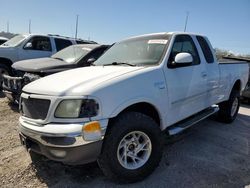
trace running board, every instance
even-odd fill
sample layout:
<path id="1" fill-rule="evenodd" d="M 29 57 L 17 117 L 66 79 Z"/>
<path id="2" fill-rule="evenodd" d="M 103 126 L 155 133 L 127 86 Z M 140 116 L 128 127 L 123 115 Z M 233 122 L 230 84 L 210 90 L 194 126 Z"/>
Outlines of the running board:
<path id="1" fill-rule="evenodd" d="M 210 116 L 215 113 L 219 110 L 219 107 L 215 105 L 196 114 L 186 119 L 179 122 L 168 128 L 168 132 L 170 136 L 175 135 L 181 132 L 195 124 L 204 119 Z"/>

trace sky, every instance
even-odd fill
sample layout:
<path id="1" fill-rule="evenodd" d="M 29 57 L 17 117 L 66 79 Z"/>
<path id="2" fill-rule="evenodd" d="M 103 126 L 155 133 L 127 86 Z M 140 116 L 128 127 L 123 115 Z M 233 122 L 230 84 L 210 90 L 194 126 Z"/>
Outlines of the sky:
<path id="1" fill-rule="evenodd" d="M 109 44 L 132 36 L 156 32 L 183 31 L 187 12 L 189 12 L 187 27 L 187 32 L 199 33 L 208 36 L 213 46 L 221 49 L 230 50 L 235 53 L 250 54 L 250 0 L 154 0 L 0 0 L 1 11 L 0 12 L 0 31 L 6 31 L 8 21 L 9 23 L 9 31 L 15 33 L 28 33 L 29 20 L 31 20 L 31 33 L 57 34 L 74 37 L 75 33 L 75 29 L 76 15 L 79 14 L 78 37 L 85 39 L 89 38 L 98 42 Z"/>

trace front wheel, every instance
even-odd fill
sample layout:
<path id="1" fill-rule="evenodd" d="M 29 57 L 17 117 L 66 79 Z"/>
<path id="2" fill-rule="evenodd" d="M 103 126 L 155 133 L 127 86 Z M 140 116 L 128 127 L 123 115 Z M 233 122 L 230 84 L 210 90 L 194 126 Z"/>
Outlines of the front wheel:
<path id="1" fill-rule="evenodd" d="M 107 131 L 103 145 L 102 152 L 98 160 L 99 166 L 103 171 L 106 176 L 116 181 L 123 182 L 133 182 L 141 180 L 153 172 L 154 169 L 158 166 L 161 159 L 162 153 L 162 133 L 157 125 L 154 120 L 147 116 L 143 114 L 136 112 L 129 112 L 122 114 L 116 118 L 111 126 Z"/>
<path id="2" fill-rule="evenodd" d="M 238 91 L 234 90 L 233 90 L 230 95 L 229 99 L 227 101 L 223 102 L 220 104 L 219 105 L 218 120 L 225 123 L 230 123 L 234 121 L 235 120 L 239 110 L 240 104 L 240 95 Z"/>

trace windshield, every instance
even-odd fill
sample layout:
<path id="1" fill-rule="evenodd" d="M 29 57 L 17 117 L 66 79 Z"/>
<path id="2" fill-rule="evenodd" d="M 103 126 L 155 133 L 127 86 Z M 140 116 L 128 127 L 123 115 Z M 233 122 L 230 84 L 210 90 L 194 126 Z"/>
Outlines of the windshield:
<path id="1" fill-rule="evenodd" d="M 132 65 L 138 65 L 136 66 L 143 65 L 141 66 L 148 65 L 154 65 L 158 64 L 163 54 L 163 52 L 167 44 L 169 36 L 167 35 L 156 35 L 152 36 L 142 37 L 130 39 L 117 43 L 114 45 L 104 54 L 93 64 L 98 65 L 126 65 L 125 63 Z"/>
<path id="2" fill-rule="evenodd" d="M 26 37 L 23 35 L 18 35 L 14 37 L 9 40 L 2 45 L 7 46 L 13 47 L 16 46 L 22 42 Z"/>
<path id="3" fill-rule="evenodd" d="M 89 53 L 92 49 L 90 48 L 85 47 L 76 45 L 72 45 L 74 46 L 70 46 L 58 52 L 52 56 L 51 57 L 55 59 L 58 59 L 64 61 L 68 63 L 76 63 L 78 59 L 79 59 L 83 56 L 84 56 Z"/>

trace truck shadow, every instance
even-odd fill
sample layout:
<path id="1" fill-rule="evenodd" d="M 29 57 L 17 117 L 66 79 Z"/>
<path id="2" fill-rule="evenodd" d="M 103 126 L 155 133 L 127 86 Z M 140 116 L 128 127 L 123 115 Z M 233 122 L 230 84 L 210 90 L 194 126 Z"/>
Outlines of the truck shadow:
<path id="1" fill-rule="evenodd" d="M 73 165 L 68 165 L 58 162 L 52 161 L 46 157 L 35 154 L 30 153 L 32 164 L 31 164 L 34 170 L 37 177 L 41 182 L 45 182 L 48 187 L 54 187 L 55 185 L 59 187 L 65 186 L 74 187 L 79 187 L 79 185 L 83 186 L 85 185 L 89 185 L 96 182 L 101 182 L 102 186 L 108 184 L 112 186 L 118 185 L 114 182 L 113 182 L 106 178 L 99 167 L 97 162 L 95 162 L 88 164 L 72 166 Z M 178 142 L 186 138 L 192 131 L 191 129 L 183 132 L 176 136 L 169 137 L 166 133 L 165 138 L 164 147 L 176 144 Z M 164 161 L 164 164 L 169 165 L 168 161 Z M 92 187 L 100 187 L 95 185 Z M 141 184 L 140 182 L 135 184 Z M 72 182 L 74 182 L 73 184 L 72 186 Z"/>
<path id="2" fill-rule="evenodd" d="M 240 113 L 233 124 L 225 124 L 216 122 L 210 119 L 204 120 L 180 134 L 173 137 L 166 136 L 166 140 L 164 145 L 163 157 L 159 167 L 153 173 L 153 174 L 141 182 L 132 184 L 133 187 L 158 187 L 181 187 L 190 183 L 190 172 L 195 178 L 195 182 L 198 187 L 205 184 L 216 185 L 221 185 L 221 187 L 242 187 L 250 183 L 249 172 L 250 174 L 250 164 L 248 161 L 250 154 L 246 153 L 250 136 L 250 115 Z M 52 161 L 44 157 L 36 157 L 32 156 L 32 166 L 38 179 L 49 187 L 78 187 L 82 186 L 95 187 L 102 187 L 109 186 L 114 187 L 118 185 L 106 178 L 103 174 L 97 163 L 93 163 L 85 165 L 71 166 Z M 244 171 L 239 169 L 244 168 Z M 244 177 L 243 179 L 238 177 Z"/>
<path id="3" fill-rule="evenodd" d="M 37 157 L 31 156 L 33 170 L 34 168 L 37 177 L 41 182 L 45 182 L 48 187 L 54 186 L 58 184 L 58 183 L 63 185 L 59 186 L 60 187 L 66 186 L 64 182 L 63 184 L 62 182 L 66 181 L 73 182 L 77 184 L 81 183 L 82 184 L 89 183 L 97 178 L 104 176 L 98 166 L 97 162 L 84 165 L 71 166 L 58 162 L 52 161 L 42 156 Z"/>
<path id="4" fill-rule="evenodd" d="M 246 103 L 244 103 L 242 102 L 240 106 L 246 108 L 250 109 L 250 104 Z"/>

